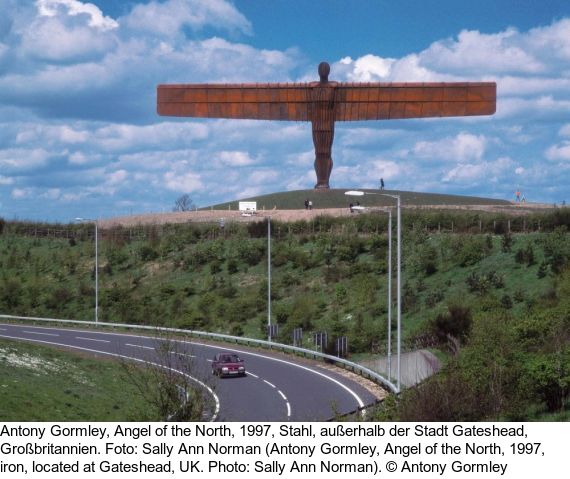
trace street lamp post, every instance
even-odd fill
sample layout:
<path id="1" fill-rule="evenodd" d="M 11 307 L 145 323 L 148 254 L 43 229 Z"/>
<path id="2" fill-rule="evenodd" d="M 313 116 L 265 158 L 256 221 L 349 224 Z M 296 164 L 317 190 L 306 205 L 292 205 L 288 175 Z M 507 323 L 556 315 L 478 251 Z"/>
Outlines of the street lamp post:
<path id="1" fill-rule="evenodd" d="M 93 222 L 95 226 L 95 323 L 98 324 L 98 295 L 99 297 L 98 290 L 98 222 L 96 219 L 80 218 L 76 218 L 76 221 L 83 222 Z"/>
<path id="2" fill-rule="evenodd" d="M 267 232 L 268 236 L 267 241 L 268 247 L 267 245 L 268 251 L 267 257 L 268 269 L 268 341 L 272 341 L 271 318 L 271 224 L 270 222 L 272 217 L 268 217 L 268 228 Z"/>
<path id="3" fill-rule="evenodd" d="M 370 194 L 384 196 L 396 199 L 397 201 L 397 391 L 401 392 L 401 204 L 400 195 L 381 193 L 366 192 L 355 190 L 345 192 L 345 195 L 354 196 L 362 196 L 366 194 Z M 389 331 L 389 339 L 388 344 L 389 354 L 391 354 L 390 337 L 391 339 L 391 331 Z M 389 358 L 388 363 L 390 364 L 392 358 Z M 391 324 L 389 326 L 391 329 Z M 390 375 L 388 379 L 390 380 Z"/>

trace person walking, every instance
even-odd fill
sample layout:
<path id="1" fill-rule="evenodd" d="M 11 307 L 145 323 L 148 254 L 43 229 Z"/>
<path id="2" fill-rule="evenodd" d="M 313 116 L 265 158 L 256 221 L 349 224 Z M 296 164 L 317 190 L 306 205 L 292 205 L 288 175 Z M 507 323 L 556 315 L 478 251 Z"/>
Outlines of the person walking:
<path id="1" fill-rule="evenodd" d="M 383 178 L 381 178 L 380 181 L 380 189 L 383 190 L 384 190 L 385 185 L 384 182 Z"/>

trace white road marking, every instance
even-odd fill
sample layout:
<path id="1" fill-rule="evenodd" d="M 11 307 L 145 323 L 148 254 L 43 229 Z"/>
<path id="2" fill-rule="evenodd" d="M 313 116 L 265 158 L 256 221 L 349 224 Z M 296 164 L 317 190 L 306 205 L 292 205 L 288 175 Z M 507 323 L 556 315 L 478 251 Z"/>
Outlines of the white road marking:
<path id="1" fill-rule="evenodd" d="M 152 350 L 156 349 L 154 347 L 150 347 L 141 345 L 137 345 L 133 344 L 125 343 L 126 346 L 132 347 L 136 347 L 146 349 Z"/>
<path id="2" fill-rule="evenodd" d="M 255 374 L 248 370 L 247 373 L 248 376 L 251 376 L 255 378 L 259 379 L 259 376 Z"/>
<path id="3" fill-rule="evenodd" d="M 332 382 L 346 391 L 356 400 L 360 408 L 364 408 L 364 403 L 357 393 L 341 382 L 334 378 L 322 372 L 317 371 L 308 367 L 289 361 L 277 358 L 274 357 L 233 348 L 226 348 L 208 345 L 208 347 L 215 347 L 229 351 L 238 352 L 244 355 L 254 356 L 290 365 L 315 374 Z M 184 343 L 195 345 L 201 343 L 194 343 L 190 341 L 180 341 Z M 362 411 L 364 415 L 366 411 Z"/>
<path id="4" fill-rule="evenodd" d="M 263 382 L 264 382 L 270 386 L 270 387 L 275 388 L 276 388 L 276 386 L 268 381 L 264 379 L 263 378 Z"/>
<path id="5" fill-rule="evenodd" d="M 287 411 L 287 417 L 290 418 L 291 414 L 291 407 L 289 402 L 287 399 L 287 398 L 281 390 L 277 390 L 285 402 L 286 403 Z"/>
<path id="6" fill-rule="evenodd" d="M 212 422 L 216 420 L 220 410 L 220 403 L 219 398 L 212 389 L 203 382 L 196 378 L 184 372 L 159 364 L 133 357 L 113 353 L 91 349 L 67 344 L 58 343 L 36 339 L 19 338 L 15 338 L 8 336 L 0 335 L 0 337 L 11 339 L 17 339 L 39 343 L 46 344 L 69 347 L 70 348 L 117 357 L 147 364 L 165 369 L 169 369 L 184 376 L 198 384 L 204 388 L 213 396 L 215 404 L 215 410 L 211 420 Z"/>
<path id="7" fill-rule="evenodd" d="M 59 334 L 47 333 L 38 332 L 30 331 L 25 331 L 24 329 L 23 333 L 34 334 L 38 335 L 53 336 L 59 336 Z"/>
<path id="8" fill-rule="evenodd" d="M 213 361 L 214 360 L 208 359 L 206 359 L 206 361 L 212 363 Z"/>
<path id="9" fill-rule="evenodd" d="M 182 356 L 186 357 L 195 358 L 196 356 L 194 355 L 182 353 L 174 351 L 171 351 L 171 354 L 174 354 L 178 356 Z"/>
<path id="10" fill-rule="evenodd" d="M 332 382 L 346 391 L 356 400 L 360 408 L 364 408 L 364 403 L 357 393 L 346 385 L 334 378 L 324 373 L 300 364 L 266 355 L 238 349 L 221 346 L 208 345 L 198 342 L 180 340 L 176 340 L 178 342 L 195 346 L 215 348 L 224 350 L 238 352 L 247 355 L 259 357 L 269 360 L 278 362 L 302 369 L 317 375 Z M 103 335 L 116 335 L 124 337 L 142 338 L 147 339 L 149 337 L 141 335 L 98 331 L 98 334 Z M 69 331 L 69 329 L 64 328 L 42 327 L 45 329 L 65 331 Z M 34 326 L 37 328 L 43 328 L 40 326 Z M 213 361 L 207 358 L 207 361 L 211 362 Z M 88 330 L 85 332 L 93 332 Z"/>
<path id="11" fill-rule="evenodd" d="M 75 337 L 75 339 L 85 340 L 99 342 L 109 343 L 112 341 L 106 340 L 92 338 L 80 337 Z"/>
<path id="12" fill-rule="evenodd" d="M 7 331 L 7 329 L 1 328 L 0 327 L 0 331 Z"/>

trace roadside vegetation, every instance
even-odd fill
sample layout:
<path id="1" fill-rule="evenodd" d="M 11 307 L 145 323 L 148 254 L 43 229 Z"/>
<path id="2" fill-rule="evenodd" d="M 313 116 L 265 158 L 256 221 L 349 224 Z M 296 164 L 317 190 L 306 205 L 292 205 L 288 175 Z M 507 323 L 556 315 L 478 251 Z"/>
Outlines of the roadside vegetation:
<path id="1" fill-rule="evenodd" d="M 377 418 L 428 420 L 468 420 L 566 417 L 570 378 L 570 264 L 569 210 L 565 208 L 553 212 L 516 218 L 488 213 L 406 211 L 403 216 L 403 323 L 405 351 L 424 346 L 439 351 L 447 364 L 439 375 L 405 394 L 398 403 L 389 399 Z M 100 232 L 100 321 L 159 325 L 265 338 L 267 317 L 267 223 L 261 222 L 244 225 L 169 225 L 157 227 L 117 228 Z M 352 357 L 385 353 L 387 301 L 387 257 L 386 214 L 365 214 L 347 218 L 318 217 L 312 222 L 272 223 L 272 320 L 279 325 L 279 342 L 292 343 L 293 329 L 303 328 L 303 346 L 313 349 L 313 332 L 327 331 L 329 342 L 326 351 L 334 353 L 335 338 L 346 335 Z M 94 304 L 94 242 L 90 225 L 46 225 L 6 222 L 0 235 L 0 312 L 6 314 L 92 320 Z"/>
<path id="2" fill-rule="evenodd" d="M 16 421 L 155 421 L 160 419 L 159 410 L 151 403 L 141 397 L 122 364 L 113 360 L 88 358 L 81 355 L 42 346 L 14 341 L 0 340 L 0 422 Z M 145 370 L 138 370 L 136 375 L 146 375 Z"/>

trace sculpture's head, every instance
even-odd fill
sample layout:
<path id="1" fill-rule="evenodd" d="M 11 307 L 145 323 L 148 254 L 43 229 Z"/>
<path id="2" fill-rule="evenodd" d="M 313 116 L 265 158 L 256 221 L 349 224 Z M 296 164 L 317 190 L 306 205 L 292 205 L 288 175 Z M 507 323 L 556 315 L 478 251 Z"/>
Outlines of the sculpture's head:
<path id="1" fill-rule="evenodd" d="M 327 83 L 328 81 L 328 76 L 330 72 L 330 65 L 326 62 L 321 62 L 318 67 L 318 71 L 320 78 L 321 83 Z"/>

